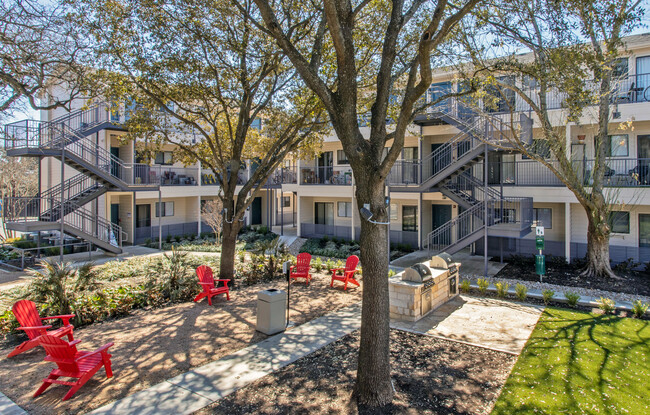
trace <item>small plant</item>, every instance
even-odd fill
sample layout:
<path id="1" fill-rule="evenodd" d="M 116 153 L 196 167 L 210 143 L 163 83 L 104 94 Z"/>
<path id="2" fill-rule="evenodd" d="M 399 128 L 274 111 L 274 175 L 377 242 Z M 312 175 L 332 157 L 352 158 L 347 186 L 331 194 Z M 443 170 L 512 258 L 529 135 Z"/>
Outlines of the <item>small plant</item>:
<path id="1" fill-rule="evenodd" d="M 181 241 L 182 240 L 182 236 L 180 235 L 176 235 L 174 238 L 174 239 L 177 243 Z"/>
<path id="2" fill-rule="evenodd" d="M 329 274 L 330 273 L 331 275 L 331 270 L 335 268 L 336 268 L 336 264 L 334 260 L 330 259 L 328 259 L 325 264 L 325 267 Z"/>
<path id="3" fill-rule="evenodd" d="M 517 298 L 521 301 L 525 301 L 527 297 L 527 288 L 525 285 L 518 283 L 515 287 L 515 291 Z"/>
<path id="4" fill-rule="evenodd" d="M 147 246 L 151 245 L 152 241 L 152 239 L 150 238 L 146 238 L 144 242 L 144 245 Z"/>
<path id="5" fill-rule="evenodd" d="M 599 309 L 600 309 L 606 314 L 608 314 L 614 312 L 616 308 L 615 303 L 615 301 L 609 298 L 599 297 L 601 298 L 597 301 Z"/>
<path id="6" fill-rule="evenodd" d="M 580 298 L 582 298 L 578 294 L 573 292 L 567 291 L 568 292 L 564 292 L 564 295 L 567 300 L 567 304 L 571 307 L 574 308 L 577 304 Z"/>
<path id="7" fill-rule="evenodd" d="M 542 295 L 543 299 L 545 305 L 548 305 L 553 298 L 555 294 L 556 293 L 552 290 L 548 289 L 542 291 Z"/>
<path id="8" fill-rule="evenodd" d="M 172 239 L 172 235 L 167 235 L 165 239 L 166 243 L 171 243 Z"/>
<path id="9" fill-rule="evenodd" d="M 316 272 L 321 272 L 323 268 L 323 263 L 321 258 L 319 256 L 312 261 L 312 266 Z"/>
<path id="10" fill-rule="evenodd" d="M 489 283 L 486 279 L 482 278 L 480 278 L 477 280 L 477 284 L 479 288 L 479 291 L 481 294 L 485 294 L 489 285 Z"/>
<path id="11" fill-rule="evenodd" d="M 505 298 L 507 294 L 508 290 L 510 286 L 508 283 L 501 282 L 497 282 L 495 285 L 497 292 L 497 296 L 500 298 Z"/>
<path id="12" fill-rule="evenodd" d="M 635 317 L 640 318 L 644 316 L 647 311 L 650 305 L 646 303 L 642 303 L 641 300 L 637 300 L 632 303 L 634 304 L 633 305 L 632 310 Z"/>
<path id="13" fill-rule="evenodd" d="M 389 269 L 388 276 L 388 278 L 390 278 L 396 275 L 396 273 L 393 269 Z"/>
<path id="14" fill-rule="evenodd" d="M 469 293 L 470 289 L 470 281 L 466 279 L 465 279 L 461 281 L 460 286 L 460 291 L 464 293 Z"/>
<path id="15" fill-rule="evenodd" d="M 240 263 L 244 263 L 246 259 L 246 251 L 244 250 L 238 250 L 237 252 L 237 256 Z"/>

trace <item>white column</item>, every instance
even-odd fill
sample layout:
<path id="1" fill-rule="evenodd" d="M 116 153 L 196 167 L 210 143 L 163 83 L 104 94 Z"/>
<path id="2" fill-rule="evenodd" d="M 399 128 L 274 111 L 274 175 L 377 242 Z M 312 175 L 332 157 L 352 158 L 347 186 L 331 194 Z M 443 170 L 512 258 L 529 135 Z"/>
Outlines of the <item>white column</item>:
<path id="1" fill-rule="evenodd" d="M 297 232 L 297 236 L 301 237 L 302 236 L 301 229 L 301 208 L 300 210 L 301 204 L 301 198 L 298 194 L 296 197 L 296 216 Z"/>
<path id="2" fill-rule="evenodd" d="M 201 213 L 201 196 L 197 196 L 198 209 L 197 210 L 197 219 L 198 227 L 197 226 L 198 234 L 199 237 L 202 232 L 202 228 Z M 200 172 L 200 167 L 199 170 Z"/>
<path id="3" fill-rule="evenodd" d="M 197 163 L 197 184 L 198 186 L 202 186 L 202 168 L 201 163 L 199 160 Z M 200 231 L 199 232 L 200 234 Z"/>
<path id="4" fill-rule="evenodd" d="M 571 205 L 567 202 L 565 205 L 565 256 L 568 264 L 571 262 Z"/>

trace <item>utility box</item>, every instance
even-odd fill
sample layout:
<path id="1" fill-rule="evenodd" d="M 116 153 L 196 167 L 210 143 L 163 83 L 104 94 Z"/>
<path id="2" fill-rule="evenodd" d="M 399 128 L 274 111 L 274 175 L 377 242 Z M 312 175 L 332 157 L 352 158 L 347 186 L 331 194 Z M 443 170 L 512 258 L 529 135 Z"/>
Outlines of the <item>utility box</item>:
<path id="1" fill-rule="evenodd" d="M 258 292 L 257 313 L 257 322 L 256 329 L 264 334 L 271 335 L 284 331 L 286 327 L 287 294 L 284 290 L 271 289 Z"/>

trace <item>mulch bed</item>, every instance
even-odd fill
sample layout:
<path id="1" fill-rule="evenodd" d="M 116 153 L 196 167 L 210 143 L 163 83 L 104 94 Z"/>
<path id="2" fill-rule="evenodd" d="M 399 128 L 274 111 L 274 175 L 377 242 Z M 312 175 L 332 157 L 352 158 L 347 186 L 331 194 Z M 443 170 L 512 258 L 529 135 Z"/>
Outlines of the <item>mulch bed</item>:
<path id="1" fill-rule="evenodd" d="M 516 360 L 516 356 L 483 348 L 397 330 L 391 330 L 391 358 L 392 378 L 396 392 L 393 403 L 379 411 L 357 406 L 352 396 L 356 375 L 359 332 L 355 332 L 315 352 L 272 374 L 266 376 L 210 406 L 201 410 L 196 414 L 249 414 L 253 413 L 274 414 L 300 413 L 325 414 L 489 414 Z"/>
<path id="2" fill-rule="evenodd" d="M 650 273 L 642 271 L 615 272 L 621 279 L 606 278 L 604 277 L 587 278 L 581 276 L 581 270 L 579 267 L 570 265 L 554 267 L 547 264 L 547 275 L 543 277 L 543 282 L 553 284 L 618 292 L 639 295 L 650 296 Z M 535 272 L 534 265 L 509 263 L 500 271 L 495 276 L 495 278 L 514 279 L 539 282 L 539 277 Z"/>

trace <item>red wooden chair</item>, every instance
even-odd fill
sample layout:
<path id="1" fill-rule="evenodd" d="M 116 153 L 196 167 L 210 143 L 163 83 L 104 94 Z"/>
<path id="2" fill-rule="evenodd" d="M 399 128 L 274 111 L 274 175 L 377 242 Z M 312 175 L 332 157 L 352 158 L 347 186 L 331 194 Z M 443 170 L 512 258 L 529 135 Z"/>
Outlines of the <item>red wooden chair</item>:
<path id="1" fill-rule="evenodd" d="M 352 255 L 347 258 L 345 268 L 341 268 L 331 269 L 332 274 L 331 285 L 329 286 L 333 287 L 334 280 L 340 281 L 344 283 L 344 292 L 347 288 L 348 282 L 357 285 L 355 286 L 360 286 L 359 282 L 354 278 L 354 274 L 358 271 L 356 268 L 359 262 L 359 258 L 355 255 Z M 342 271 L 342 275 L 337 275 L 337 271 Z"/>
<path id="2" fill-rule="evenodd" d="M 310 285 L 309 284 L 312 278 L 310 274 L 310 269 L 311 255 L 305 252 L 298 254 L 296 266 L 291 266 L 290 271 L 290 279 L 305 278 L 306 280 L 306 285 Z"/>
<path id="3" fill-rule="evenodd" d="M 58 337 L 68 336 L 69 341 L 73 341 L 73 330 L 74 326 L 69 323 L 69 320 L 75 316 L 75 314 L 46 317 L 40 318 L 34 302 L 27 300 L 20 300 L 13 305 L 12 310 L 14 315 L 21 326 L 17 328 L 25 331 L 29 339 L 18 346 L 7 356 L 12 357 L 39 345 L 39 337 L 46 334 Z M 43 320 L 49 320 L 51 319 L 61 319 L 63 323 L 63 327 L 53 330 L 48 331 L 53 325 L 43 325 Z"/>
<path id="4" fill-rule="evenodd" d="M 111 378 L 113 375 L 111 367 L 111 355 L 108 350 L 114 343 L 110 342 L 92 352 L 77 351 L 75 345 L 80 340 L 74 341 L 69 343 L 62 339 L 49 335 L 44 335 L 39 338 L 39 343 L 45 350 L 47 355 L 44 360 L 56 363 L 58 369 L 53 369 L 33 396 L 34 398 L 40 395 L 52 384 L 57 384 L 71 386 L 70 390 L 63 398 L 64 401 L 70 398 L 104 365 L 107 378 Z M 60 377 L 77 378 L 78 380 L 74 382 L 56 380 Z"/>
<path id="5" fill-rule="evenodd" d="M 227 284 L 232 280 L 228 279 L 219 279 L 215 280 L 213 277 L 213 271 L 208 265 L 201 265 L 195 270 L 199 279 L 199 284 L 203 287 L 203 292 L 198 295 L 193 301 L 196 302 L 207 296 L 208 300 L 208 304 L 212 305 L 211 297 L 225 293 L 229 301 L 229 289 Z M 215 282 L 224 282 L 223 286 L 215 288 Z"/>

